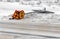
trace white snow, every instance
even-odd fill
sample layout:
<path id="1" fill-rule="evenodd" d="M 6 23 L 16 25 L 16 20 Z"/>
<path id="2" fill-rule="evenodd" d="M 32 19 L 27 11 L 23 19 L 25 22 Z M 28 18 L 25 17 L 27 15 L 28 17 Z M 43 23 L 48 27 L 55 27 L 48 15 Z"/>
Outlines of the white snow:
<path id="1" fill-rule="evenodd" d="M 24 10 L 25 11 L 25 13 L 28 13 L 28 12 L 34 12 L 31 10 L 36 9 L 37 10 L 37 9 L 41 9 L 41 10 L 44 9 L 46 7 L 46 8 L 49 11 L 55 12 L 55 14 L 60 14 L 60 7 L 58 5 L 51 5 L 51 6 L 49 6 L 42 3 L 41 5 L 38 6 L 35 6 L 35 7 L 30 5 L 19 5 L 20 4 L 15 2 L 14 3 L 10 3 L 10 2 L 0 2 L 0 19 L 2 16 L 7 16 L 10 15 L 14 13 L 14 11 L 17 9 L 17 10 Z M 39 20 L 40 19 L 40 16 L 37 14 L 37 17 L 36 17 L 36 15 L 34 16 L 35 18 L 33 19 L 33 21 L 37 21 L 38 22 L 37 20 Z M 51 16 L 49 15 L 46 16 L 45 14 L 44 16 L 41 16 L 42 19 L 47 19 L 47 18 L 51 18 Z M 42 14 L 41 14 L 42 15 Z M 50 16 L 50 17 L 49 16 Z M 37 19 L 36 18 L 37 18 Z M 38 19 L 39 18 L 39 19 Z M 57 18 L 56 18 L 57 19 Z M 31 20 L 32 20 L 32 19 Z"/>
<path id="2" fill-rule="evenodd" d="M 34 12 L 31 10 L 36 9 L 37 10 L 37 9 L 41 9 L 41 10 L 46 7 L 47 10 L 49 11 L 55 12 L 55 14 L 60 14 L 60 13 L 59 13 L 60 11 L 59 10 L 60 10 L 60 7 L 55 5 L 51 5 L 52 6 L 44 5 L 44 4 L 42 4 L 36 7 L 30 5 L 19 5 L 20 4 L 15 2 L 14 3 L 10 3 L 10 2 L 0 2 L 0 17 L 2 17 L 2 16 L 7 16 L 10 15 L 14 13 L 14 10 L 18 9 L 17 10 L 24 10 L 25 11 L 25 13 L 28 13 L 28 12 Z M 39 14 L 38 14 L 37 15 L 35 14 L 35 16 L 33 18 L 35 19 L 33 19 L 31 18 L 31 15 L 29 19 L 32 21 L 35 21 L 37 24 L 41 19 L 47 20 L 47 18 L 51 18 L 51 15 L 44 15 L 43 17 L 42 14 L 39 16 Z M 58 19 L 57 17 L 56 19 Z M 25 21 L 27 21 L 26 19 Z M 6 19 L 3 19 L 6 20 Z M 36 19 L 36 18 L 38 18 Z M 28 15 L 29 16 L 29 15 Z M 30 18 L 31 18 L 31 19 Z M 40 19 L 40 20 L 39 19 Z"/>
<path id="3" fill-rule="evenodd" d="M 2 19 L 0 19 L 0 22 L 2 22 L 2 23 L 17 23 L 17 24 L 23 24 L 26 23 L 26 26 L 28 24 L 29 25 L 29 23 L 33 25 L 40 25 L 40 23 L 44 23 L 45 24 L 45 23 L 50 23 L 56 26 L 54 23 L 60 23 L 60 17 L 59 17 L 60 15 L 56 15 L 56 14 L 60 14 L 60 7 L 59 6 L 53 5 L 52 6 L 48 6 L 48 5 L 41 4 L 39 7 L 35 7 L 30 5 L 19 5 L 19 3 L 8 3 L 8 2 L 0 2 L 0 18 L 3 17 Z M 33 12 L 32 9 L 42 9 L 46 7 L 48 11 L 52 11 L 56 13 L 52 15 L 52 14 L 49 14 L 47 15 L 47 14 L 34 14 L 34 16 L 30 16 L 30 18 L 27 19 L 22 19 L 22 20 L 9 20 L 9 18 L 8 15 L 10 15 L 13 14 L 14 10 L 18 9 L 17 10 L 24 10 L 25 11 L 25 13 L 28 13 L 28 12 Z M 52 36 L 50 35 L 51 33 L 46 33 L 49 34 L 50 36 Z M 3 16 L 7 16 L 7 17 L 3 17 Z M 38 33 L 35 33 L 35 34 L 38 34 Z M 39 34 L 41 33 L 39 32 Z M 57 34 L 55 36 L 57 36 Z M 59 36 L 59 33 L 58 36 Z M 3 20 L 1 21 L 1 20 Z M 34 34 L 34 33 L 32 32 Z M 28 15 L 29 16 L 29 15 Z"/>
<path id="4" fill-rule="evenodd" d="M 24 10 L 26 12 L 24 13 L 31 12 L 31 8 L 33 8 L 29 5 L 25 6 L 27 5 L 19 5 L 19 3 L 12 3 L 4 2 L 0 2 L 0 16 L 7 16 L 11 14 L 13 14 L 14 10 Z"/>
<path id="5" fill-rule="evenodd" d="M 6 2 L 0 2 L 0 16 L 7 16 L 11 14 L 13 14 L 14 10 L 17 10 L 15 9 L 20 10 L 24 10 L 26 13 L 31 12 L 32 12 L 32 9 L 42 9 L 46 7 L 47 10 L 55 12 L 55 14 L 60 14 L 60 7 L 57 5 L 53 5 L 49 6 L 44 4 L 43 3 L 39 5 L 39 8 L 38 6 L 36 7 L 29 5 L 19 5 L 19 3 L 15 2 L 14 3 Z"/>

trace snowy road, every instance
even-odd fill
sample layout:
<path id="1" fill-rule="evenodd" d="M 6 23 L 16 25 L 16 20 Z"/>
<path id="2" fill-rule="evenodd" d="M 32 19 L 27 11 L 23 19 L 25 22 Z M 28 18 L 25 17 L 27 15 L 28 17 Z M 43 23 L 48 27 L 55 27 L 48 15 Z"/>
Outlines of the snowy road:
<path id="1" fill-rule="evenodd" d="M 11 21 L 8 21 L 6 20 L 6 21 L 4 20 L 4 21 L 0 21 L 0 27 L 3 28 L 1 31 L 3 30 L 4 31 L 8 32 L 9 31 L 9 32 L 16 32 L 16 33 L 19 33 L 20 32 L 20 33 L 36 34 L 36 35 L 47 35 L 48 36 L 60 37 L 60 26 L 59 26 L 60 24 L 57 24 L 57 25 L 52 25 L 52 26 L 50 26 L 51 24 L 45 24 L 45 23 L 44 24 L 42 23 L 42 24 L 38 24 L 38 25 L 32 25 L 33 24 L 27 23 L 25 24 L 25 23 L 20 23 L 20 24 L 18 23 L 18 24 L 14 24 L 17 23 L 15 21 L 12 23 L 12 20 Z M 57 26 L 57 25 L 59 25 Z M 15 22 L 15 23 L 14 22 Z M 30 25 L 29 24 L 30 24 Z M 12 31 L 13 30 L 13 31 Z M 53 35 L 52 35 L 53 34 Z"/>
<path id="2" fill-rule="evenodd" d="M 60 26 L 59 26 L 60 24 L 59 23 L 60 23 L 60 17 L 57 17 L 60 16 L 60 15 L 54 17 L 53 20 L 50 19 L 51 18 L 51 15 L 46 15 L 44 14 L 44 15 L 40 15 L 39 14 L 37 15 L 35 14 L 35 15 L 33 15 L 33 17 L 31 18 L 31 19 L 29 18 L 29 19 L 25 19 L 21 21 L 21 20 L 16 21 L 16 20 L 13 21 L 13 20 L 10 20 L 8 18 L 5 18 L 5 19 L 4 18 L 0 19 L 0 27 L 2 27 L 0 28 L 0 31 L 4 30 L 3 31 L 6 31 L 6 32 L 15 32 L 18 33 L 19 32 L 20 33 L 36 34 L 36 35 L 47 35 L 48 36 L 60 37 Z M 1 16 L 7 16 L 13 14 L 14 10 L 18 9 L 19 10 L 23 9 L 25 11 L 26 14 L 27 12 L 32 12 L 32 9 L 33 7 L 29 5 L 26 6 L 26 5 L 19 5 L 19 3 L 4 3 L 2 2 L 0 3 L 0 18 L 1 18 Z M 57 8 L 56 9 L 51 9 L 48 6 L 47 8 L 49 8 L 48 10 L 54 11 L 55 13 L 59 13 L 60 11 L 59 10 L 60 8 L 59 9 Z M 58 23 L 58 24 L 55 25 L 55 24 L 52 25 L 52 23 Z M 41 20 L 40 18 L 46 19 L 45 20 Z M 43 22 L 46 22 L 46 23 L 43 24 Z M 4 29 L 1 29 L 1 28 L 4 28 Z M 41 21 L 42 23 L 40 24 Z M 58 9 L 57 11 L 56 9 Z M 34 18 L 33 20 L 32 18 Z M 51 23 L 50 25 L 49 23 Z M 35 8 L 36 9 L 36 7 Z M 47 18 L 49 18 L 47 19 Z M 42 22 L 42 21 L 44 21 Z M 25 23 L 27 23 L 25 24 Z M 10 28 L 8 29 L 8 28 Z M 54 34 L 52 35 L 52 34 Z M 54 6 L 55 7 L 55 6 Z M 37 9 L 38 9 L 38 8 Z M 29 15 L 28 15 L 29 16 Z M 30 16 L 31 17 L 31 16 Z M 35 18 L 34 17 L 35 17 Z M 36 18 L 37 18 L 37 19 Z M 38 18 L 39 18 L 39 19 Z M 7 19 L 7 20 L 6 19 Z M 49 19 L 49 20 L 48 20 Z M 47 21 L 47 22 L 46 21 Z M 20 22 L 21 22 L 21 23 Z M 20 23 L 20 24 L 19 23 Z M 47 23 L 48 23 L 48 24 Z M 35 25 L 34 24 L 35 24 Z M 43 33 L 42 33 L 43 32 Z M 53 39 L 53 38 L 52 39 Z"/>

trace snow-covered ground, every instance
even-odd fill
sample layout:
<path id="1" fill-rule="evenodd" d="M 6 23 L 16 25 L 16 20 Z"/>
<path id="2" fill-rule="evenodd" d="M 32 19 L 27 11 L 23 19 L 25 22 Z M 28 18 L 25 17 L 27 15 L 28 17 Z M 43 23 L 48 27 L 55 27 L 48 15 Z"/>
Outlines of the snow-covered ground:
<path id="1" fill-rule="evenodd" d="M 34 8 L 35 10 L 40 9 L 43 10 L 43 8 L 45 8 L 46 7 L 46 10 L 54 12 L 54 14 L 38 14 L 38 13 L 33 13 L 25 16 L 24 20 L 23 21 L 28 23 L 28 21 L 32 24 L 31 22 L 36 23 L 38 24 L 39 22 L 46 22 L 47 21 L 47 23 L 51 23 L 52 22 L 52 23 L 60 23 L 59 19 L 60 20 L 60 17 L 58 17 L 59 15 L 56 15 L 56 14 L 60 14 L 59 12 L 60 12 L 59 10 L 60 10 L 60 7 L 58 5 L 51 5 L 52 6 L 44 5 L 44 4 L 39 5 L 39 7 L 36 6 L 35 7 L 30 5 L 19 5 L 20 4 L 15 2 L 14 3 L 10 3 L 10 2 L 0 2 L 0 19 L 2 16 L 8 16 L 14 13 L 15 10 L 24 10 L 25 11 L 25 13 L 28 13 L 28 12 L 34 12 L 32 11 Z M 7 19 L 3 17 L 4 18 L 4 22 Z M 9 20 L 9 18 L 7 18 Z M 27 18 L 29 18 L 27 19 Z M 36 19 L 36 18 L 38 18 Z M 28 21 L 27 21 L 28 20 Z M 29 20 L 30 20 L 30 21 Z"/>
<path id="2" fill-rule="evenodd" d="M 26 29 L 28 28 L 28 29 L 35 29 L 36 30 L 37 29 L 38 31 L 43 30 L 43 28 L 44 28 L 44 31 L 46 29 L 46 31 L 49 31 L 50 30 L 51 31 L 52 30 L 53 32 L 56 32 L 57 31 L 60 32 L 59 30 L 60 30 L 60 28 L 56 28 L 57 25 L 58 25 L 58 27 L 59 27 L 60 24 L 60 13 L 59 13 L 60 11 L 59 10 L 60 10 L 60 7 L 59 6 L 53 5 L 52 6 L 47 6 L 47 5 L 41 4 L 38 8 L 37 6 L 34 7 L 34 6 L 31 6 L 31 5 L 19 5 L 19 3 L 8 3 L 8 2 L 0 2 L 0 17 L 1 19 L 0 19 L 0 24 L 1 26 L 0 27 L 5 27 L 6 28 L 6 27 L 10 27 L 10 28 L 21 28 L 21 27 L 24 27 Z M 10 15 L 13 14 L 14 10 L 18 9 L 17 10 L 24 10 L 25 11 L 25 13 L 28 13 L 28 12 L 33 12 L 32 9 L 42 9 L 46 7 L 48 11 L 52 11 L 52 12 L 55 12 L 55 14 L 38 14 L 38 13 L 30 13 L 25 15 L 25 18 L 21 20 L 9 20 L 9 17 L 12 17 L 8 15 Z M 55 26 L 55 28 L 50 26 Z M 42 25 L 46 27 L 42 27 Z M 15 24 L 18 24 L 18 25 L 15 25 Z M 48 27 L 48 24 L 50 27 Z M 36 25 L 38 25 L 38 27 Z M 55 36 L 57 36 L 56 34 Z M 2 16 L 2 19 L 1 16 Z M 25 23 L 25 25 L 24 24 Z M 40 23 L 42 23 L 40 24 Z M 43 24 L 41 25 L 41 24 Z M 57 24 L 55 25 L 55 24 Z M 12 26 L 12 25 L 14 25 Z M 23 25 L 21 26 L 21 25 Z M 17 26 L 19 26 L 17 27 Z M 49 24 L 50 24 L 50 25 Z M 53 25 L 52 25 L 53 24 Z M 34 26 L 33 25 L 34 25 Z M 42 27 L 42 28 L 41 27 Z M 48 28 L 47 28 L 48 27 Z M 40 32 L 39 32 L 40 33 Z M 36 34 L 36 33 L 35 33 Z M 37 34 L 38 34 L 38 33 Z M 46 33 L 45 33 L 46 34 Z M 48 33 L 49 34 L 49 33 Z M 50 33 L 51 34 L 51 33 Z"/>
<path id="3" fill-rule="evenodd" d="M 24 10 L 26 12 L 30 12 L 32 7 L 29 5 L 25 6 L 27 5 L 19 5 L 19 3 L 10 3 L 4 2 L 0 2 L 0 16 L 6 16 L 12 14 L 13 14 L 14 10 Z"/>
<path id="4" fill-rule="evenodd" d="M 24 13 L 31 12 L 32 12 L 32 9 L 42 9 L 46 7 L 47 10 L 55 12 L 55 14 L 60 14 L 59 11 L 60 13 L 60 6 L 56 5 L 49 6 L 44 4 L 43 3 L 38 6 L 40 7 L 34 6 L 36 7 L 29 5 L 22 5 L 18 3 L 14 2 L 15 3 L 5 2 L 0 2 L 0 16 L 4 16 L 5 15 L 6 16 L 12 14 L 13 14 L 14 10 L 17 10 L 15 9 L 20 10 L 24 10 L 26 12 Z"/>

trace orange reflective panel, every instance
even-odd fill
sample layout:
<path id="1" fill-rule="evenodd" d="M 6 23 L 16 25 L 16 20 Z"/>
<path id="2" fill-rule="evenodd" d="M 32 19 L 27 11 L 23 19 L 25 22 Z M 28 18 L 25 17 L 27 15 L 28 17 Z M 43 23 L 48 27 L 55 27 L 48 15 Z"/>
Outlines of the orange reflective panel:
<path id="1" fill-rule="evenodd" d="M 19 11 L 17 10 L 16 9 L 12 17 L 12 18 L 17 19 L 23 19 L 25 14 L 23 10 Z"/>

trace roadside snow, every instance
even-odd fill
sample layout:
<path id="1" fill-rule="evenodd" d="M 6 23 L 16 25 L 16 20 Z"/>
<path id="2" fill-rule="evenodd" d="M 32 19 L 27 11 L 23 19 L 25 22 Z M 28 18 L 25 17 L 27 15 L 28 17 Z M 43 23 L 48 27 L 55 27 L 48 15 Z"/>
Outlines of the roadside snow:
<path id="1" fill-rule="evenodd" d="M 34 23 L 35 22 L 35 23 L 38 23 L 42 21 L 44 22 L 44 21 L 46 22 L 46 21 L 49 21 L 49 22 L 58 22 L 58 20 L 57 19 L 59 19 L 60 20 L 60 18 L 58 16 L 56 17 L 55 14 L 60 14 L 59 12 L 60 12 L 59 10 L 60 10 L 60 7 L 59 6 L 53 5 L 52 6 L 47 6 L 47 5 L 41 4 L 40 7 L 34 7 L 30 5 L 19 5 L 19 3 L 8 3 L 8 2 L 0 2 L 0 17 L 7 16 L 7 19 L 10 20 L 8 19 L 8 15 L 10 15 L 13 14 L 14 11 L 15 10 L 17 9 L 17 10 L 24 10 L 25 11 L 25 13 L 28 13 L 28 12 L 33 12 L 32 9 L 41 9 L 41 10 L 46 7 L 47 10 L 49 11 L 52 11 L 55 12 L 55 14 L 54 15 L 55 17 L 53 17 L 53 19 L 50 19 L 51 18 L 51 15 L 50 14 L 47 15 L 47 14 L 35 14 L 34 12 L 32 15 L 29 16 L 29 15 L 27 16 L 28 17 L 28 19 L 25 18 L 24 19 L 23 21 L 24 21 L 28 23 L 28 21 L 31 23 L 32 22 Z M 7 20 L 4 18 L 4 20 Z M 27 21 L 27 20 L 29 20 Z M 34 15 L 33 14 L 34 14 Z M 56 19 L 56 20 L 55 19 Z M 57 21 L 56 20 L 57 20 Z M 60 21 L 59 22 L 60 22 Z"/>

